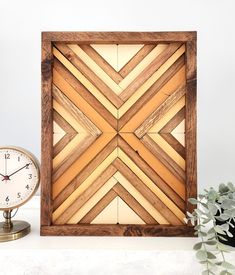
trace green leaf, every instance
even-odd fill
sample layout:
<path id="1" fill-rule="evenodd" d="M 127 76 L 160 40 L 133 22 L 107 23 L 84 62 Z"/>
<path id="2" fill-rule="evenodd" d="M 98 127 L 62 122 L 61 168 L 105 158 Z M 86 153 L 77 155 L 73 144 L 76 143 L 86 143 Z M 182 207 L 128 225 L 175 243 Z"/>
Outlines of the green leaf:
<path id="1" fill-rule="evenodd" d="M 202 275 L 209 275 L 210 274 L 208 270 L 204 270 L 202 273 Z"/>
<path id="2" fill-rule="evenodd" d="M 231 273 L 226 270 L 224 270 L 220 272 L 220 275 L 231 275 L 229 274 L 233 275 Z"/>
<path id="3" fill-rule="evenodd" d="M 209 252 L 207 252 L 207 258 L 210 259 L 216 259 L 216 257 L 213 253 Z"/>
<path id="4" fill-rule="evenodd" d="M 215 232 L 215 230 L 213 226 L 211 229 L 209 229 L 207 233 L 208 233 L 208 235 L 216 233 Z"/>
<path id="5" fill-rule="evenodd" d="M 226 234 L 221 227 L 222 226 L 216 225 L 214 228 L 216 232 L 222 235 L 226 235 Z"/>
<path id="6" fill-rule="evenodd" d="M 198 202 L 198 200 L 194 198 L 189 198 L 188 200 L 191 204 L 196 205 Z"/>
<path id="7" fill-rule="evenodd" d="M 216 215 L 218 211 L 218 208 L 212 203 L 208 203 L 208 207 L 209 211 L 213 214 L 211 215 Z"/>
<path id="8" fill-rule="evenodd" d="M 229 229 L 229 225 L 227 223 L 223 223 L 225 224 L 220 225 L 220 228 L 225 231 L 228 231 Z"/>
<path id="9" fill-rule="evenodd" d="M 235 185 L 234 187 L 233 183 L 229 182 L 227 183 L 227 187 L 228 187 L 230 191 L 235 192 Z"/>
<path id="10" fill-rule="evenodd" d="M 227 231 L 227 233 L 228 237 L 232 238 L 233 236 L 233 234 L 229 231 Z"/>
<path id="11" fill-rule="evenodd" d="M 207 260 L 207 252 L 203 250 L 199 250 L 198 252 L 197 250 L 196 256 L 199 261 L 203 261 Z"/>
<path id="12" fill-rule="evenodd" d="M 228 262 L 224 261 L 223 263 L 222 261 L 222 267 L 226 268 L 227 269 L 235 269 L 235 266 L 231 264 Z"/>
<path id="13" fill-rule="evenodd" d="M 235 201 L 231 199 L 225 199 L 224 201 L 223 199 L 222 205 L 221 205 L 223 209 L 230 209 L 234 207 L 235 207 Z"/>
<path id="14" fill-rule="evenodd" d="M 218 237 L 220 240 L 227 241 L 227 239 L 219 235 L 218 236 Z"/>
<path id="15" fill-rule="evenodd" d="M 191 213 L 187 211 L 186 213 L 188 217 L 192 218 L 193 217 L 192 213 Z"/>
<path id="16" fill-rule="evenodd" d="M 201 242 L 197 243 L 193 246 L 194 251 L 195 250 L 200 250 L 202 246 L 203 243 Z"/>
<path id="17" fill-rule="evenodd" d="M 212 221 L 212 219 L 210 218 L 206 219 L 201 223 L 206 224 Z"/>
<path id="18" fill-rule="evenodd" d="M 218 243 L 216 241 L 212 240 L 204 242 L 208 245 L 216 245 Z"/>
<path id="19" fill-rule="evenodd" d="M 222 220 L 225 221 L 229 219 L 230 217 L 230 216 L 224 213 L 223 213 L 218 217 Z"/>

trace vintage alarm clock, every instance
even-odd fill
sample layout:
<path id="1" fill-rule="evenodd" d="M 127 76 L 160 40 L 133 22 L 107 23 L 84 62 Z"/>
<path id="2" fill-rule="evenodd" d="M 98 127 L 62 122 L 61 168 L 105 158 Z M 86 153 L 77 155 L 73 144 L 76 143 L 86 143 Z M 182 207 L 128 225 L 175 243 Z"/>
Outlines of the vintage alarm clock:
<path id="1" fill-rule="evenodd" d="M 0 241 L 5 241 L 14 240 L 22 237 L 26 235 L 30 232 L 30 223 L 23 221 L 11 221 L 13 209 L 17 209 L 28 201 L 34 195 L 38 188 L 40 180 L 40 174 L 39 165 L 37 159 L 30 153 L 24 149 L 18 147 L 6 146 L 4 147 L 0 147 L 0 210 L 2 210 L 5 221 L 0 223 Z"/>

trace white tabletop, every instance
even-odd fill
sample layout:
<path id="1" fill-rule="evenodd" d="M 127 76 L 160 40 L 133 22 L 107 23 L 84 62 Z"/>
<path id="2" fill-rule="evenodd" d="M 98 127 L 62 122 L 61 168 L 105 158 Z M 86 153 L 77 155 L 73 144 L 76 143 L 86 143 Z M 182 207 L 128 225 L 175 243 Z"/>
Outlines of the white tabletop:
<path id="1" fill-rule="evenodd" d="M 184 275 L 198 275 L 202 269 L 195 258 L 195 254 L 192 249 L 193 245 L 197 242 L 197 238 L 165 237 L 41 237 L 39 233 L 40 215 L 39 204 L 40 206 L 39 197 L 34 197 L 29 203 L 19 210 L 15 219 L 19 220 L 21 219 L 30 223 L 32 228 L 30 234 L 23 238 L 18 240 L 5 243 L 0 243 L 0 274 L 33 275 L 49 275 L 53 274 L 62 275 L 88 275 L 92 274 L 109 275 L 155 275 Z M 234 252 L 229 255 L 230 259 L 235 262 L 235 254 Z"/>

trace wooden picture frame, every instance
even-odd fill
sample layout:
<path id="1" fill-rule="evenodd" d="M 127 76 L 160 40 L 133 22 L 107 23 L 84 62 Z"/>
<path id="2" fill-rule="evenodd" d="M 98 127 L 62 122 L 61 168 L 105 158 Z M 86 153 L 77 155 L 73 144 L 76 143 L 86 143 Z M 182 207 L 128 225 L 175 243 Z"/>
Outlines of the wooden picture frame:
<path id="1" fill-rule="evenodd" d="M 42 123 L 41 156 L 41 235 L 46 236 L 62 235 L 71 236 L 171 236 L 194 236 L 194 230 L 192 226 L 184 224 L 81 224 L 55 224 L 52 217 L 55 200 L 53 200 L 52 180 L 53 160 L 53 87 L 52 89 L 54 60 L 53 49 L 53 45 L 57 43 L 69 43 L 82 45 L 93 44 L 133 44 L 156 45 L 160 43 L 178 43 L 185 45 L 184 59 L 185 65 L 185 164 L 185 191 L 184 204 L 181 209 L 184 213 L 193 211 L 193 206 L 189 204 L 187 199 L 191 197 L 197 197 L 197 170 L 196 147 L 196 83 L 197 79 L 196 72 L 196 44 L 197 36 L 196 32 L 42 32 L 42 60 L 41 64 L 42 78 Z"/>

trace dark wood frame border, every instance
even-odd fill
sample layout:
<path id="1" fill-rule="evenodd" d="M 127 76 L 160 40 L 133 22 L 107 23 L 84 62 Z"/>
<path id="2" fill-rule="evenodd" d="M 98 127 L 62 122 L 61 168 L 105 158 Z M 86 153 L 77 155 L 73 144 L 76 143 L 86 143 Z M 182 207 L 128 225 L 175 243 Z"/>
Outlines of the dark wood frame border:
<path id="1" fill-rule="evenodd" d="M 192 226 L 188 225 L 177 226 L 155 225 L 52 225 L 52 197 L 51 182 L 52 160 L 52 148 L 53 134 L 52 127 L 53 123 L 52 116 L 52 69 L 53 65 L 52 42 L 61 42 L 87 44 L 94 43 L 126 43 L 131 44 L 140 43 L 181 42 L 186 43 L 186 131 L 186 184 L 187 188 L 186 193 L 186 200 L 190 197 L 197 197 L 197 170 L 196 147 L 196 83 L 197 79 L 196 72 L 196 50 L 197 32 L 42 32 L 42 59 L 41 63 L 42 81 L 42 122 L 41 157 L 41 235 L 46 236 L 60 235 L 77 236 L 81 235 L 86 236 L 194 236 L 194 230 Z M 186 211 L 193 211 L 193 206 L 186 202 Z"/>

